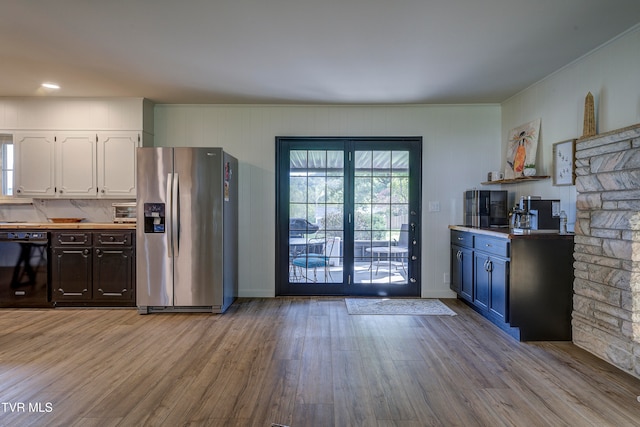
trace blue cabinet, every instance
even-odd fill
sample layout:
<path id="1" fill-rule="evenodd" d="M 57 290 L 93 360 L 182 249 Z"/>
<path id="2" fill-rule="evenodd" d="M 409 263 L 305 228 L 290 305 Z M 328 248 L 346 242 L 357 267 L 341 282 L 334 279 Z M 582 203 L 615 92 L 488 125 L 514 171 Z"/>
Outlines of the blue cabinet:
<path id="1" fill-rule="evenodd" d="M 473 235 L 468 233 L 452 231 L 451 236 L 451 258 L 450 281 L 450 288 L 464 299 L 470 302 L 473 301 L 473 284 L 474 280 L 473 275 L 474 268 L 473 267 Z"/>
<path id="2" fill-rule="evenodd" d="M 451 289 L 472 308 L 518 340 L 571 340 L 571 323 L 573 276 L 573 235 L 548 234 L 512 235 L 506 230 L 492 231 L 467 227 L 451 226 Z"/>
<path id="3" fill-rule="evenodd" d="M 480 309 L 488 312 L 490 316 L 495 316 L 497 321 L 508 322 L 508 302 L 507 297 L 509 285 L 509 240 L 476 235 L 474 247 L 474 278 L 475 290 L 473 303 Z"/>

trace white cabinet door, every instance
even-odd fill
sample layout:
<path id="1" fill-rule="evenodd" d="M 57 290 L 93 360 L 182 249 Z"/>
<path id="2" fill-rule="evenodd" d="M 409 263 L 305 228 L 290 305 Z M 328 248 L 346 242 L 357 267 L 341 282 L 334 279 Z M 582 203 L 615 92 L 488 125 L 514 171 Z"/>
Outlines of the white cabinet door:
<path id="1" fill-rule="evenodd" d="M 96 155 L 97 136 L 95 132 L 65 132 L 56 134 L 56 185 L 58 197 L 64 198 L 71 197 L 94 198 L 97 190 Z"/>
<path id="2" fill-rule="evenodd" d="M 55 175 L 54 171 L 55 155 L 55 136 L 53 132 L 17 132 L 14 136 L 15 159 L 14 180 L 16 196 L 33 197 L 55 197 Z"/>
<path id="3" fill-rule="evenodd" d="M 136 150 L 140 143 L 140 133 L 133 131 L 123 131 L 121 132 L 102 132 L 98 133 L 98 149 L 97 156 L 98 164 L 97 168 L 98 174 L 98 198 L 136 198 Z"/>

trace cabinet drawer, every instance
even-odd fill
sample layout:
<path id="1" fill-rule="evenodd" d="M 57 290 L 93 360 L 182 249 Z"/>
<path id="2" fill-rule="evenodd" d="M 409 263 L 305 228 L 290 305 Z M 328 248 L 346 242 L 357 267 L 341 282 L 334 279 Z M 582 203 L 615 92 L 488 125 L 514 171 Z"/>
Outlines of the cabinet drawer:
<path id="1" fill-rule="evenodd" d="M 451 230 L 451 244 L 456 244 L 454 245 L 469 247 L 473 247 L 473 240 L 474 236 L 472 233 L 455 230 Z"/>
<path id="2" fill-rule="evenodd" d="M 103 232 L 95 232 L 95 245 L 106 246 L 132 246 L 133 242 L 132 236 L 134 232 L 128 231 L 107 231 Z"/>
<path id="3" fill-rule="evenodd" d="M 509 239 L 500 239 L 477 235 L 475 238 L 475 243 L 474 247 L 476 250 L 504 257 L 509 257 Z"/>
<path id="4" fill-rule="evenodd" d="M 92 237 L 90 232 L 68 231 L 70 232 L 62 231 L 57 231 L 52 233 L 52 245 L 55 247 L 62 247 L 73 246 L 77 247 L 92 246 Z"/>

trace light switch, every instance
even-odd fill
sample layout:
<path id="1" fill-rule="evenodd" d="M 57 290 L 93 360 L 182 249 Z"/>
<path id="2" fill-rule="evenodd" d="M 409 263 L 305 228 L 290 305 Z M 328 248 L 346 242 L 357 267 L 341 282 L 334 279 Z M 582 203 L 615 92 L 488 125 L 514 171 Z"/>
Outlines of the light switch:
<path id="1" fill-rule="evenodd" d="M 429 212 L 439 212 L 440 210 L 440 202 L 438 201 L 430 201 L 428 206 L 429 208 Z"/>

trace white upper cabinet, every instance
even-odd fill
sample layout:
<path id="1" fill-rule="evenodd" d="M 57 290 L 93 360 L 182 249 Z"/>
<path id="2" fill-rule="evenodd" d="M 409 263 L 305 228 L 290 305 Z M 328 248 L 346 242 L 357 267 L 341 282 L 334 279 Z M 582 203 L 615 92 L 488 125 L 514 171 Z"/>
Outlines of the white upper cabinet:
<path id="1" fill-rule="evenodd" d="M 141 132 L 131 131 L 86 132 L 82 131 L 70 131 L 68 132 L 20 132 L 15 134 L 15 177 L 16 195 L 25 197 L 42 198 L 136 198 L 136 148 L 141 145 Z"/>
<path id="2" fill-rule="evenodd" d="M 96 194 L 97 183 L 96 156 L 96 132 L 66 132 L 64 133 L 56 133 L 56 161 L 55 165 L 56 179 L 56 191 L 59 198 L 72 197 L 93 198 Z"/>
<path id="3" fill-rule="evenodd" d="M 141 146 L 141 137 L 139 132 L 122 132 L 106 132 L 98 133 L 97 154 L 97 172 L 98 197 L 103 198 L 127 198 L 136 197 L 136 148 Z"/>
<path id="4" fill-rule="evenodd" d="M 28 133 L 15 133 L 14 138 L 14 178 L 15 192 L 16 196 L 36 197 L 40 198 L 56 196 L 55 185 L 55 134 L 48 132 L 32 132 Z"/>

